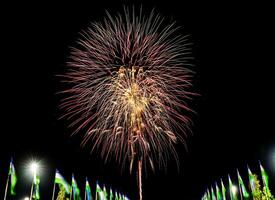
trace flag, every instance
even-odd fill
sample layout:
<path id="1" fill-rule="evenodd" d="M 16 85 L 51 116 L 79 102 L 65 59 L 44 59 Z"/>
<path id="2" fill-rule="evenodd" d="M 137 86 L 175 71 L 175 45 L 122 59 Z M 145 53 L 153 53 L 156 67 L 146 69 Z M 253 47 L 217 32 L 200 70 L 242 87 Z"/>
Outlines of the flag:
<path id="1" fill-rule="evenodd" d="M 122 197 L 120 192 L 119 195 L 119 200 L 122 200 Z"/>
<path id="2" fill-rule="evenodd" d="M 85 189 L 87 200 L 92 200 L 91 188 L 90 187 L 87 176 L 86 179 Z"/>
<path id="3" fill-rule="evenodd" d="M 223 200 L 226 200 L 226 190 L 222 180 L 221 178 L 222 193 Z"/>
<path id="4" fill-rule="evenodd" d="M 208 188 L 207 191 L 207 199 L 210 200 L 211 200 L 211 196 Z"/>
<path id="5" fill-rule="evenodd" d="M 207 193 L 206 191 L 201 199 L 202 200 L 208 200 L 207 197 Z"/>
<path id="6" fill-rule="evenodd" d="M 104 192 L 101 188 L 97 182 L 96 189 L 96 193 L 98 194 L 99 198 L 99 200 L 107 200 L 107 198 L 105 196 Z"/>
<path id="7" fill-rule="evenodd" d="M 228 176 L 229 184 L 230 198 L 232 200 L 237 200 L 238 199 L 237 196 L 236 186 L 233 185 L 231 179 L 229 175 Z"/>
<path id="8" fill-rule="evenodd" d="M 201 199 L 202 200 L 208 200 L 206 198 L 206 194 L 205 192 Z"/>
<path id="9" fill-rule="evenodd" d="M 73 200 L 81 200 L 80 191 L 77 184 L 75 178 L 74 180 L 74 175 L 72 175 L 72 184 L 71 188 L 72 186 Z"/>
<path id="10" fill-rule="evenodd" d="M 17 178 L 14 165 L 12 160 L 10 161 L 9 174 L 11 183 L 10 192 L 11 195 L 16 195 L 15 188 L 17 182 Z"/>
<path id="11" fill-rule="evenodd" d="M 125 196 L 125 200 L 131 200 L 126 196 Z"/>
<path id="12" fill-rule="evenodd" d="M 212 187 L 211 188 L 211 196 L 212 200 L 217 200 L 215 193 Z"/>
<path id="13" fill-rule="evenodd" d="M 205 199 L 203 200 L 212 200 L 207 198 L 209 197 L 206 195 L 208 195 L 206 191 L 203 198 Z"/>
<path id="14" fill-rule="evenodd" d="M 119 198 L 117 192 L 115 192 L 115 200 L 119 200 Z"/>
<path id="15" fill-rule="evenodd" d="M 65 190 L 66 194 L 70 194 L 70 187 L 69 185 L 63 177 L 59 172 L 60 171 L 56 170 L 55 179 L 55 184 L 59 184 L 59 186 L 63 187 Z"/>
<path id="16" fill-rule="evenodd" d="M 267 193 L 270 193 L 268 181 L 269 178 L 267 174 L 261 164 L 260 162 L 260 167 L 261 173 L 263 184 L 265 188 Z"/>
<path id="17" fill-rule="evenodd" d="M 250 186 L 252 193 L 252 195 L 254 195 L 256 191 L 255 177 L 254 176 L 251 171 L 249 167 L 248 166 L 248 170 L 249 180 Z"/>
<path id="18" fill-rule="evenodd" d="M 40 177 L 39 176 L 35 174 L 34 177 L 33 183 L 34 185 L 33 199 L 38 200 L 36 199 L 40 199 L 39 187 L 40 181 Z"/>
<path id="19" fill-rule="evenodd" d="M 244 198 L 249 198 L 249 193 L 248 193 L 241 177 L 238 170 L 237 169 L 237 173 L 239 186 L 241 190 L 240 192 L 241 192 Z"/>
<path id="20" fill-rule="evenodd" d="M 216 182 L 216 194 L 217 200 L 222 200 L 222 196 L 219 188 Z"/>
<path id="21" fill-rule="evenodd" d="M 108 195 L 105 185 L 103 187 L 103 193 L 105 198 L 108 199 Z"/>
<path id="22" fill-rule="evenodd" d="M 110 189 L 110 200 L 113 200 L 114 195 L 113 194 L 111 187 Z"/>

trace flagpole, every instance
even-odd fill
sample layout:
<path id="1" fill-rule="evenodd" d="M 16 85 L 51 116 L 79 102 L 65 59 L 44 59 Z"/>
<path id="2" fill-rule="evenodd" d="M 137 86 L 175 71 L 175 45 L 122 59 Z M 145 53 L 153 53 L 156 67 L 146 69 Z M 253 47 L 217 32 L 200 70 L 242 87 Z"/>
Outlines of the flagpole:
<path id="1" fill-rule="evenodd" d="M 73 189 L 71 185 L 70 198 L 68 199 L 72 200 L 72 197 Z"/>
<path id="2" fill-rule="evenodd" d="M 85 187 L 84 200 L 86 200 L 87 197 L 85 196 L 87 196 L 86 191 L 87 184 L 88 178 L 86 176 L 85 183 Z"/>
<path id="3" fill-rule="evenodd" d="M 34 185 L 32 180 L 31 190 L 30 194 L 30 198 L 28 199 L 32 200 L 33 192 L 33 187 Z"/>
<path id="4" fill-rule="evenodd" d="M 84 199 L 85 200 L 86 200 L 87 196 L 86 192 L 86 188 L 85 187 Z"/>
<path id="5" fill-rule="evenodd" d="M 95 199 L 96 200 L 97 200 L 97 193 L 98 193 L 96 190 Z M 95 189 L 97 190 L 97 188 Z"/>
<path id="6" fill-rule="evenodd" d="M 52 196 L 52 200 L 54 200 L 55 194 L 55 189 L 56 185 L 54 181 L 53 191 Z"/>
<path id="7" fill-rule="evenodd" d="M 238 185 L 240 193 L 241 200 L 243 200 L 243 193 L 240 182 L 239 178 L 240 176 L 238 169 L 237 168 L 238 181 Z"/>
<path id="8" fill-rule="evenodd" d="M 9 172 L 8 177 L 6 183 L 5 192 L 4 196 L 4 200 L 6 200 L 8 188 L 10 178 L 10 174 Z"/>
<path id="9" fill-rule="evenodd" d="M 138 178 L 139 192 L 139 200 L 142 200 L 142 160 L 138 160 Z"/>
<path id="10" fill-rule="evenodd" d="M 55 171 L 55 178 L 54 183 L 52 196 L 52 200 L 54 200 L 55 194 L 56 181 L 55 183 L 56 179 L 57 169 Z"/>
<path id="11" fill-rule="evenodd" d="M 243 193 L 242 195 L 243 192 L 241 187 L 239 183 L 239 188 L 241 200 L 243 200 Z"/>

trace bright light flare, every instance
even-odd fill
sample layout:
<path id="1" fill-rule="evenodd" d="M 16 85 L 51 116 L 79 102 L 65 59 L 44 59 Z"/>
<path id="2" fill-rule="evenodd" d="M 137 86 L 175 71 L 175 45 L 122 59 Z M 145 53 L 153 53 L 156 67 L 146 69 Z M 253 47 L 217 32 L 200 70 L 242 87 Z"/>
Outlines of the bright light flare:
<path id="1" fill-rule="evenodd" d="M 39 169 L 39 164 L 36 162 L 34 161 L 30 163 L 29 168 L 30 166 L 30 170 L 33 174 L 37 174 Z"/>
<path id="2" fill-rule="evenodd" d="M 232 188 L 231 189 L 233 194 L 236 195 L 238 192 L 238 187 L 236 185 L 232 185 Z"/>

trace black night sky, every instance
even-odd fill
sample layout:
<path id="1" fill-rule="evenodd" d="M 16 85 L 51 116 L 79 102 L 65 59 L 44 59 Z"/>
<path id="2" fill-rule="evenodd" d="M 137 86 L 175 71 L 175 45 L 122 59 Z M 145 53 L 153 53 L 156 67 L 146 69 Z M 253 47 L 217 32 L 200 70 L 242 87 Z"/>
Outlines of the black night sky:
<path id="1" fill-rule="evenodd" d="M 241 5 L 236 3 L 212 4 L 187 3 L 178 1 L 135 1 L 135 6 L 143 5 L 146 11 L 154 8 L 161 14 L 177 21 L 178 25 L 183 26 L 183 34 L 190 34 L 189 40 L 193 43 L 194 68 L 196 72 L 194 84 L 196 92 L 201 93 L 190 105 L 197 113 L 193 118 L 193 134 L 189 136 L 187 152 L 182 144 L 178 148 L 180 159 L 180 172 L 176 170 L 175 163 L 171 161 L 166 171 L 148 172 L 143 184 L 145 200 L 158 199 L 180 199 L 193 200 L 200 199 L 206 188 L 222 178 L 226 179 L 228 172 L 236 182 L 236 167 L 247 182 L 247 163 L 253 171 L 259 173 L 258 160 L 261 160 L 271 178 L 271 187 L 275 192 L 275 173 L 274 84 L 274 32 L 272 33 L 274 18 L 265 5 Z M 86 174 L 94 189 L 96 180 L 124 192 L 132 199 L 137 199 L 136 177 L 125 171 L 121 172 L 120 166 L 112 162 L 105 164 L 97 155 L 89 153 L 89 149 L 80 147 L 81 136 L 70 137 L 71 129 L 67 128 L 68 122 L 58 119 L 62 113 L 58 108 L 60 97 L 57 93 L 63 86 L 56 75 L 64 73 L 69 52 L 69 47 L 74 45 L 80 31 L 86 28 L 90 22 L 101 20 L 105 15 L 105 9 L 115 13 L 123 10 L 123 5 L 132 6 L 134 1 L 108 1 L 102 0 L 58 4 L 49 2 L 29 4 L 14 4 L 1 6 L 1 51 L 1 122 L 0 145 L 0 194 L 2 199 L 10 157 L 13 156 L 19 179 L 17 199 L 21 199 L 29 193 L 31 180 L 25 173 L 28 162 L 31 158 L 40 160 L 44 168 L 41 174 L 41 199 L 50 199 L 55 168 L 58 168 L 69 182 L 72 172 L 83 189 Z"/>

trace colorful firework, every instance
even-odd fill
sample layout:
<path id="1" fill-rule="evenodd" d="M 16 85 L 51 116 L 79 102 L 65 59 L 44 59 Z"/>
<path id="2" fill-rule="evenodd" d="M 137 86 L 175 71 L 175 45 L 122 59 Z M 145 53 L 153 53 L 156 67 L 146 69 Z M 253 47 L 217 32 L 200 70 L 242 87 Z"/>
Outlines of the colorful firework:
<path id="1" fill-rule="evenodd" d="M 173 23 L 165 24 L 165 19 L 152 11 L 148 16 L 143 15 L 143 11 L 136 13 L 132 10 L 125 9 L 123 13 L 113 17 L 107 11 L 107 17 L 101 22 L 93 23 L 87 30 L 82 32 L 77 47 L 72 50 L 67 72 L 64 76 L 64 80 L 67 84 L 67 88 L 63 92 L 66 96 L 61 103 L 61 107 L 65 112 L 64 117 L 68 118 L 76 129 L 75 133 L 85 129 L 84 145 L 90 142 L 93 146 L 92 150 L 98 149 L 106 161 L 113 157 L 122 164 L 129 160 L 131 170 L 134 162 L 138 162 L 141 169 L 141 163 L 149 162 L 153 169 L 156 162 L 161 167 L 166 167 L 167 159 L 172 155 L 177 159 L 177 154 L 173 145 L 178 141 L 185 142 L 186 135 L 189 130 L 190 119 L 188 115 L 191 111 L 186 102 L 192 95 L 191 88 L 192 72 L 189 67 L 190 53 L 190 46 L 186 37 L 177 34 L 179 28 Z"/>

